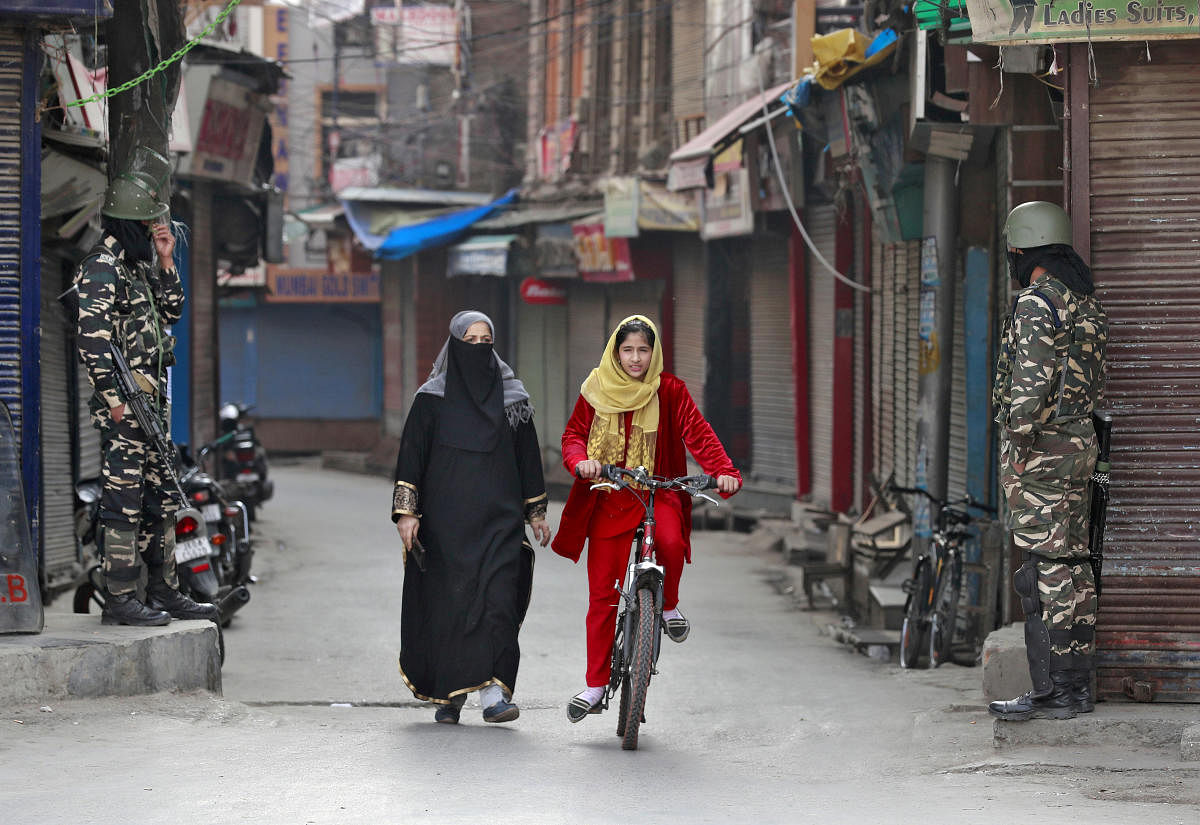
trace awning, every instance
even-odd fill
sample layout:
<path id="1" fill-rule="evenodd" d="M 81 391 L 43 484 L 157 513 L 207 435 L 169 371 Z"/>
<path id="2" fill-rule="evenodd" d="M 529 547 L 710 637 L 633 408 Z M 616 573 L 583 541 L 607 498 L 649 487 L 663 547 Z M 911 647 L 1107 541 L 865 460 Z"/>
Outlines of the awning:
<path id="1" fill-rule="evenodd" d="M 589 203 L 572 202 L 564 204 L 516 207 L 502 210 L 498 210 L 496 214 L 479 223 L 476 228 L 490 231 L 515 228 L 529 225 L 567 222 L 581 217 L 594 214 L 603 205 L 595 202 Z"/>
<path id="2" fill-rule="evenodd" d="M 347 220 L 362 244 L 375 252 L 375 257 L 384 260 L 399 260 L 426 249 L 439 247 L 452 243 L 479 221 L 491 215 L 496 209 L 513 202 L 517 195 L 515 188 L 499 199 L 485 205 L 457 210 L 418 222 L 392 229 L 383 237 L 369 232 L 349 206 L 346 211 Z"/>
<path id="3" fill-rule="evenodd" d="M 703 188 L 707 186 L 707 167 L 714 155 L 741 136 L 739 130 L 746 122 L 756 117 L 761 118 L 764 104 L 778 99 L 793 84 L 789 82 L 775 87 L 740 104 L 670 155 L 667 189 L 671 191 L 692 188 Z"/>
<path id="4" fill-rule="evenodd" d="M 295 212 L 294 217 L 308 226 L 315 229 L 323 229 L 332 226 L 336 220 L 345 214 L 345 209 L 341 203 L 332 203 L 319 205 Z"/>
<path id="5" fill-rule="evenodd" d="M 448 252 L 447 276 L 466 275 L 506 276 L 509 270 L 509 252 L 512 244 L 519 236 L 510 234 L 508 235 L 482 235 L 473 237 L 451 247 Z"/>

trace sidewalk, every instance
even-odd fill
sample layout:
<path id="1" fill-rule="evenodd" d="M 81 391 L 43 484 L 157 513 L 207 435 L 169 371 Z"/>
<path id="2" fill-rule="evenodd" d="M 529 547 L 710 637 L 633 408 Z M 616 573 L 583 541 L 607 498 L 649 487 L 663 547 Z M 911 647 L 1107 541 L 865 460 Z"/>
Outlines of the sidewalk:
<path id="1" fill-rule="evenodd" d="M 763 577 L 782 597 L 790 601 L 802 620 L 809 620 L 823 636 L 888 663 L 883 666 L 906 678 L 958 688 L 966 706 L 949 710 L 984 710 L 991 699 L 1014 698 L 1030 688 L 1021 626 L 1015 625 L 994 631 L 985 642 L 981 666 L 972 668 L 949 664 L 936 669 L 901 670 L 895 654 L 882 644 L 869 644 L 870 631 L 838 632 L 843 625 L 841 614 L 830 610 L 810 609 L 807 598 L 786 559 L 784 539 L 776 526 L 758 528 L 746 541 L 746 547 L 764 561 Z M 997 752 L 1013 752 L 1041 748 L 1063 750 L 1062 761 L 1069 762 L 1078 749 L 1129 748 L 1153 750 L 1184 763 L 1200 762 L 1200 706 L 1187 704 L 1124 703 L 1099 701 L 1094 712 L 1063 721 L 1039 720 L 1015 723 L 992 719 L 993 745 Z"/>
<path id="2" fill-rule="evenodd" d="M 222 691 L 216 626 L 206 621 L 174 621 L 163 627 L 103 626 L 98 615 L 66 613 L 56 603 L 45 611 L 45 630 L 40 634 L 0 635 L 0 706 L 106 696 L 125 696 L 166 691 L 206 690 L 218 694 Z"/>

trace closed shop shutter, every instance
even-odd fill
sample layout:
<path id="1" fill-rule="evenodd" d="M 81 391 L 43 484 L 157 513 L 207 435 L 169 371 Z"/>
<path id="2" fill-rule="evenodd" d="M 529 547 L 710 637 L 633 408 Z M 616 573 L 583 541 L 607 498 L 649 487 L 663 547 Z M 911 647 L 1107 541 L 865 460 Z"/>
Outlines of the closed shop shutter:
<path id="1" fill-rule="evenodd" d="M 21 166 L 21 103 L 24 56 L 23 42 L 12 29 L 0 31 L 0 200 L 5 206 L 0 212 L 0 398 L 6 405 L 12 420 L 17 445 L 22 445 L 23 411 L 21 348 L 22 315 L 21 310 L 21 203 L 22 189 Z"/>
<path id="2" fill-rule="evenodd" d="M 966 393 L 965 316 L 963 300 L 965 295 L 965 284 L 960 273 L 956 273 L 956 299 L 953 314 L 951 398 L 949 426 L 947 487 L 947 498 L 952 499 L 963 496 L 966 492 L 967 464 L 967 416 Z"/>
<path id="3" fill-rule="evenodd" d="M 868 341 L 865 310 L 869 296 L 855 289 L 854 294 L 854 341 L 853 345 L 854 393 L 854 459 L 852 475 L 853 507 L 860 513 L 864 504 L 862 500 L 863 481 L 861 477 L 864 464 L 866 394 L 868 387 L 866 352 Z M 850 275 L 853 280 L 861 281 L 864 270 L 865 257 L 868 253 L 865 247 L 866 233 L 862 215 L 856 212 L 854 230 L 854 271 Z"/>
<path id="4" fill-rule="evenodd" d="M 832 477 L 831 466 L 833 450 L 832 430 L 833 373 L 835 306 L 835 279 L 810 251 L 807 260 L 809 349 L 809 385 L 812 498 L 813 503 L 826 507 L 830 505 Z M 806 210 L 805 220 L 808 233 L 826 260 L 833 264 L 836 254 L 836 211 L 832 205 L 820 204 Z"/>
<path id="5" fill-rule="evenodd" d="M 897 485 L 912 486 L 915 476 L 915 438 L 917 414 L 918 360 L 917 340 L 917 300 L 919 285 L 919 241 L 878 244 L 875 250 L 877 264 L 873 297 L 872 340 L 874 383 L 875 472 L 882 478 L 893 472 Z"/>
<path id="6" fill-rule="evenodd" d="M 758 480 L 784 484 L 795 490 L 796 480 L 795 402 L 792 362 L 788 243 L 785 236 L 759 233 L 754 238 L 750 284 L 750 328 L 752 477 Z"/>
<path id="7" fill-rule="evenodd" d="M 871 295 L 872 305 L 872 329 L 871 333 L 873 380 L 872 384 L 874 465 L 877 474 L 884 477 L 894 469 L 894 394 L 895 356 L 893 336 L 894 326 L 893 308 L 895 299 L 893 288 L 895 266 L 894 245 L 875 242 L 872 246 L 873 291 Z"/>
<path id="8" fill-rule="evenodd" d="M 661 323 L 662 298 L 665 288 L 665 282 L 660 280 L 644 280 L 609 285 L 606 287 L 607 295 L 607 319 L 604 332 L 604 342 L 620 321 L 627 317 L 637 314 L 648 316 L 658 327 Z M 601 351 L 598 347 L 593 354 L 594 362 L 598 360 Z"/>
<path id="9" fill-rule="evenodd" d="M 674 363 L 675 374 L 685 382 L 694 400 L 703 413 L 705 365 L 705 322 L 707 292 L 703 244 L 697 235 L 679 234 L 674 240 Z"/>
<path id="10" fill-rule="evenodd" d="M 74 379 L 68 358 L 68 344 L 73 349 L 66 313 L 56 297 L 63 291 L 63 284 L 53 266 L 46 266 L 43 272 L 41 303 L 41 420 L 43 476 L 42 536 L 45 577 L 52 583 L 73 577 L 76 562 L 71 429 L 73 422 L 70 381 Z"/>
<path id="11" fill-rule="evenodd" d="M 597 365 L 611 330 L 607 329 L 605 285 L 592 284 L 574 280 L 568 288 L 568 363 L 568 389 L 571 396 L 570 404 L 572 410 L 583 381 Z"/>
<path id="12" fill-rule="evenodd" d="M 1090 99 L 1071 104 L 1087 103 L 1090 157 L 1083 167 L 1090 175 L 1091 260 L 1099 296 L 1110 318 L 1106 404 L 1114 412 L 1111 488 L 1104 553 L 1104 584 L 1098 619 L 1099 693 L 1105 697 L 1200 702 L 1200 521 L 1200 453 L 1196 449 L 1200 402 L 1200 283 L 1196 268 L 1196 219 L 1200 212 L 1200 174 L 1195 163 L 1196 135 L 1200 133 L 1200 58 L 1194 41 L 1152 46 L 1153 62 L 1147 62 L 1147 47 L 1095 46 L 1096 63 L 1102 84 L 1073 83 Z M 1073 52 L 1071 72 L 1087 72 L 1086 51 Z"/>
<path id="13" fill-rule="evenodd" d="M 578 387 L 570 388 L 566 384 L 567 338 L 566 330 L 567 312 L 566 306 L 532 305 L 520 301 L 517 305 L 517 356 L 512 365 L 529 392 L 536 412 L 535 424 L 544 455 L 557 457 L 561 453 L 560 438 L 578 394 Z"/>

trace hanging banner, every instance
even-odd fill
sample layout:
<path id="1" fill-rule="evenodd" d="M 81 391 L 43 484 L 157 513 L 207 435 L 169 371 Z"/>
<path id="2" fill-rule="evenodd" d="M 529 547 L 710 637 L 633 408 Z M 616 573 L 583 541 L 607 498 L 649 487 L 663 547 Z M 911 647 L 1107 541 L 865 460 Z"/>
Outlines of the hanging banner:
<path id="1" fill-rule="evenodd" d="M 639 229 L 651 231 L 667 231 L 698 232 L 700 228 L 700 208 L 697 194 L 693 191 L 671 192 L 665 184 L 640 180 L 637 218 Z"/>
<path id="2" fill-rule="evenodd" d="M 974 43 L 1011 44 L 1111 40 L 1141 40 L 1198 36 L 1198 0 L 1185 0 L 1168 4 L 1151 0 L 1096 0 L 1065 3 L 1060 0 L 966 0 Z"/>
<path id="3" fill-rule="evenodd" d="M 609 237 L 637 237 L 639 229 L 639 180 L 634 177 L 609 178 L 603 183 L 604 193 L 604 233 Z"/>
<path id="4" fill-rule="evenodd" d="M 624 238 L 610 238 L 605 235 L 603 223 L 576 223 L 572 227 L 580 275 L 585 281 L 602 282 L 626 282 L 635 280 L 631 260 L 629 242 Z"/>
<path id="5" fill-rule="evenodd" d="M 715 171 L 715 184 L 713 188 L 704 192 L 702 216 L 703 220 L 702 236 L 706 239 L 752 234 L 753 230 L 753 213 L 750 202 L 748 169 L 740 167 Z"/>
<path id="6" fill-rule="evenodd" d="M 210 80 L 207 97 L 191 166 L 191 174 L 195 176 L 252 186 L 266 112 L 273 110 L 265 97 L 246 86 L 217 75 Z"/>

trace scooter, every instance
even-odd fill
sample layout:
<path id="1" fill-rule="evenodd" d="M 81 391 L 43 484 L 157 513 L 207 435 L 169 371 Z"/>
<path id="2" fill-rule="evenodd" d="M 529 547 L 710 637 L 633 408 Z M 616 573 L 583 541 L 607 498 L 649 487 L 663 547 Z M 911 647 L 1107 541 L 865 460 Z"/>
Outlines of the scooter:
<path id="1" fill-rule="evenodd" d="M 256 518 L 258 508 L 273 496 L 274 482 L 268 476 L 268 467 L 266 450 L 259 441 L 252 426 L 245 421 L 246 414 L 253 408 L 249 405 L 228 403 L 219 410 L 220 427 L 224 436 L 229 436 L 230 440 L 221 452 L 220 477 L 227 484 L 231 484 L 236 497 L 245 503 L 250 521 Z"/>

